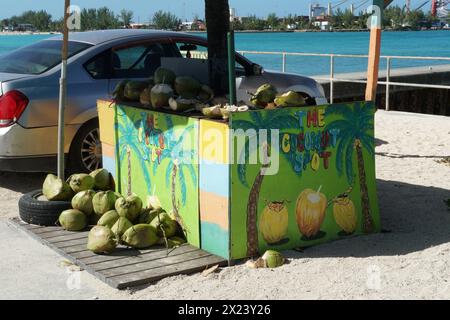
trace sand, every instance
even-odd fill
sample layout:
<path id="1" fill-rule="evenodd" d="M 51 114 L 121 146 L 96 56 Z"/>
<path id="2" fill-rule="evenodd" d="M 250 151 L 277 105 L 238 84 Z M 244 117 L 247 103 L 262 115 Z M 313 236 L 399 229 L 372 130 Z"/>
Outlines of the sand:
<path id="1" fill-rule="evenodd" d="M 394 112 L 378 111 L 376 117 L 377 159 L 377 178 L 383 233 L 343 240 L 307 249 L 303 252 L 289 251 L 285 253 L 290 262 L 277 270 L 249 269 L 243 265 L 224 268 L 218 273 L 205 277 L 200 274 L 167 278 L 153 285 L 120 292 L 112 289 L 88 275 L 83 276 L 87 283 L 98 288 L 97 297 L 104 299 L 320 299 L 450 299 L 450 212 L 443 201 L 450 198 L 450 165 L 442 160 L 450 156 L 450 118 Z M 0 173 L 0 214 L 2 218 L 17 216 L 17 200 L 23 192 L 39 188 L 43 175 L 35 175 Z"/>

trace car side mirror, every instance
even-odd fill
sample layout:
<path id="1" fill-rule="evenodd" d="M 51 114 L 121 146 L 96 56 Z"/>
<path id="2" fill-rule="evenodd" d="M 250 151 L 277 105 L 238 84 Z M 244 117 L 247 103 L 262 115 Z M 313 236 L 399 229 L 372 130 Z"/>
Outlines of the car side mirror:
<path id="1" fill-rule="evenodd" d="M 255 64 L 253 66 L 253 74 L 256 75 L 260 75 L 264 72 L 264 68 L 261 65 Z"/>

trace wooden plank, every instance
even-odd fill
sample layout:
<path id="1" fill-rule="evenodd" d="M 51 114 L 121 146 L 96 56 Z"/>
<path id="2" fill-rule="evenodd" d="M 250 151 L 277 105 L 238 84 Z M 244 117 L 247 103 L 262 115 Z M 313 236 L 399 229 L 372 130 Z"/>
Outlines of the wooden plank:
<path id="1" fill-rule="evenodd" d="M 112 259 L 108 261 L 96 262 L 92 262 L 90 263 L 85 260 L 83 261 L 86 265 L 90 265 L 93 269 L 97 271 L 101 271 L 115 268 L 119 267 L 132 266 L 136 266 L 141 263 L 155 261 L 159 259 L 163 259 L 169 257 L 180 255 L 190 252 L 201 251 L 200 249 L 190 246 L 184 246 L 172 251 L 167 256 L 167 250 L 157 250 L 144 254 L 136 255 L 138 256 L 125 257 L 121 259 Z"/>
<path id="2" fill-rule="evenodd" d="M 140 263 L 136 263 L 129 265 L 122 266 L 118 265 L 117 267 L 103 270 L 98 270 L 107 277 L 113 277 L 127 274 L 138 273 L 142 271 L 149 270 L 174 264 L 187 261 L 194 261 L 200 258 L 211 256 L 211 254 L 201 250 L 197 248 L 197 250 L 179 255 L 148 261 Z"/>
<path id="3" fill-rule="evenodd" d="M 79 233 L 67 232 L 58 227 L 31 227 L 17 219 L 10 219 L 12 224 L 27 233 L 41 243 L 51 248 L 73 263 L 79 266 L 91 274 L 115 288 L 122 289 L 141 284 L 148 284 L 166 277 L 181 274 L 188 274 L 204 270 L 209 266 L 217 264 L 225 265 L 228 263 L 223 259 L 190 245 L 184 245 L 171 251 L 167 257 L 167 250 L 162 246 L 157 247 L 146 250 L 136 250 L 120 246 L 110 255 L 98 255 L 86 249 L 87 232 Z"/>
<path id="4" fill-rule="evenodd" d="M 189 274 L 202 271 L 211 266 L 219 264 L 219 265 L 224 266 L 227 264 L 223 259 L 217 256 L 211 256 L 213 255 L 199 258 L 194 261 L 188 261 L 170 265 L 155 269 L 147 270 L 135 273 L 106 278 L 105 281 L 111 285 L 119 289 L 125 289 L 130 287 L 152 283 L 167 277 L 182 274 Z"/>
<path id="5" fill-rule="evenodd" d="M 47 240 L 47 241 L 52 243 L 56 243 L 64 241 L 78 239 L 82 238 L 86 238 L 87 239 L 89 232 L 70 232 L 70 233 L 66 231 L 56 231 L 55 233 L 49 234 L 46 233 L 41 235 L 43 239 Z"/>

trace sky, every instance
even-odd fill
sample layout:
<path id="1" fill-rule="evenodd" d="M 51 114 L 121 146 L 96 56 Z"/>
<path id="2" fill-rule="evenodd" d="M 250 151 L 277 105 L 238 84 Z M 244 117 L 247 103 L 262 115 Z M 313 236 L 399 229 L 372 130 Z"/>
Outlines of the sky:
<path id="1" fill-rule="evenodd" d="M 204 14 L 204 0 L 95 0 L 71 0 L 72 4 L 80 6 L 82 8 L 95 8 L 106 6 L 117 13 L 124 8 L 134 11 L 135 15 L 134 22 L 145 22 L 149 21 L 154 12 L 159 10 L 170 11 L 175 14 L 183 20 L 191 20 L 193 16 L 197 15 L 203 18 Z M 280 16 L 284 16 L 289 14 L 308 15 L 308 7 L 311 2 L 326 5 L 328 1 L 322 0 L 229 0 L 230 6 L 235 8 L 238 16 L 246 16 L 254 14 L 260 17 L 264 17 L 273 12 Z M 18 15 L 27 10 L 47 10 L 54 18 L 58 18 L 62 16 L 64 0 L 0 0 L 0 19 L 7 18 L 13 15 Z M 349 6 L 352 2 L 358 5 L 365 0 L 347 0 L 347 4 L 340 6 L 344 9 Z M 412 6 L 417 7 L 426 0 L 411 0 Z M 406 0 L 395 0 L 393 3 L 403 5 Z M 331 3 L 338 3 L 343 0 L 332 0 Z M 428 10 L 431 5 L 428 5 L 423 8 Z"/>

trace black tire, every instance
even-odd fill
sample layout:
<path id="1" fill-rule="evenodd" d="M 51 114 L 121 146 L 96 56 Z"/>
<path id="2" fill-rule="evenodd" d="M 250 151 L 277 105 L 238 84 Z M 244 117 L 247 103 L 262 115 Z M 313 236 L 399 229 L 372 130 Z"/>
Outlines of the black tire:
<path id="1" fill-rule="evenodd" d="M 71 202 L 67 201 L 51 201 L 38 200 L 43 195 L 41 190 L 37 190 L 26 194 L 21 197 L 18 204 L 19 208 L 19 213 L 20 217 L 24 222 L 35 225 L 46 226 L 54 226 L 57 224 L 60 214 L 64 211 L 72 208 Z"/>
<path id="2" fill-rule="evenodd" d="M 67 167 L 69 171 L 69 174 L 78 173 L 89 173 L 97 169 L 102 167 L 101 146 L 99 138 L 99 124 L 97 118 L 89 121 L 80 128 L 75 136 L 70 149 L 68 163 Z M 91 148 L 92 146 L 94 150 L 86 151 L 86 150 Z M 94 141 L 95 146 L 89 145 Z M 93 157 L 95 158 L 88 158 Z"/>

